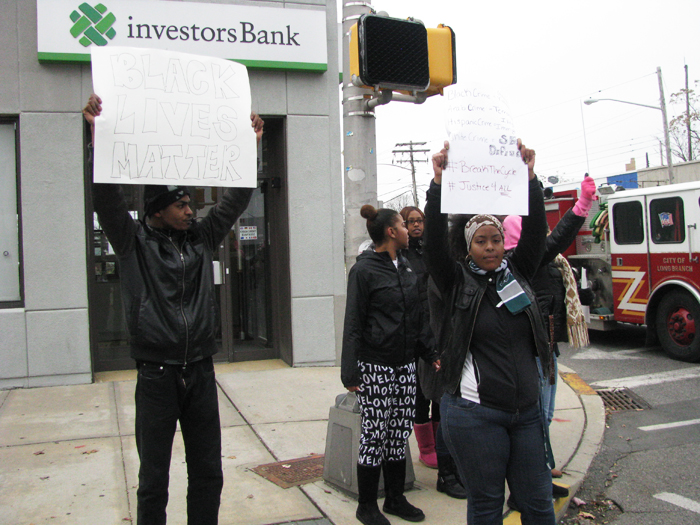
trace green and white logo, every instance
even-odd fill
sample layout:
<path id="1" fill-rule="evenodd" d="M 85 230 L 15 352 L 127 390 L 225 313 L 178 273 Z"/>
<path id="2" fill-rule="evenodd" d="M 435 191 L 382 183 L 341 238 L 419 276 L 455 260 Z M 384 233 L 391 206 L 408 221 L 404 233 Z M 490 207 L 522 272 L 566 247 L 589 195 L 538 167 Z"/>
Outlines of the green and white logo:
<path id="1" fill-rule="evenodd" d="M 81 4 L 78 8 L 71 13 L 70 18 L 74 23 L 70 30 L 71 35 L 75 38 L 80 37 L 79 42 L 83 47 L 88 47 L 92 44 L 103 46 L 107 45 L 116 35 L 116 30 L 112 27 L 117 18 L 111 13 L 107 13 L 108 9 L 104 4 L 100 3 L 93 7 L 86 2 Z"/>

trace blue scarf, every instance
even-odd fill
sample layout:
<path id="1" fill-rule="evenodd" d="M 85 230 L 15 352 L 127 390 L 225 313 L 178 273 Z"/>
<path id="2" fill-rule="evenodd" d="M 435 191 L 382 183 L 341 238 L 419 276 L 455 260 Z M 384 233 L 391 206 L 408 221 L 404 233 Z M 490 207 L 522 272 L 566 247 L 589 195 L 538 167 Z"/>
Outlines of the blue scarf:
<path id="1" fill-rule="evenodd" d="M 497 306 L 498 307 L 505 304 L 508 310 L 514 315 L 518 314 L 525 310 L 531 303 L 528 297 L 508 267 L 507 261 L 503 259 L 499 267 L 495 270 L 496 276 L 496 289 L 501 301 Z M 471 260 L 468 261 L 470 270 L 475 273 L 481 275 L 486 275 L 487 271 L 480 268 Z"/>

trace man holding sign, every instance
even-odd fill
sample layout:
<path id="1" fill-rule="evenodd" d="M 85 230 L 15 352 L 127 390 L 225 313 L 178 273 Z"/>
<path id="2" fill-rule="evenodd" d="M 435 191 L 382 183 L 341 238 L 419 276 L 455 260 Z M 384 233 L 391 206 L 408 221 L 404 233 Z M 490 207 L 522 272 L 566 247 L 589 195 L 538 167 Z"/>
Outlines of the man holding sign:
<path id="1" fill-rule="evenodd" d="M 117 184 L 95 184 L 93 188 L 94 208 L 101 224 L 119 259 L 122 293 L 130 336 L 131 356 L 137 361 L 138 375 L 135 398 L 136 413 L 135 434 L 140 460 L 137 515 L 139 525 L 165 524 L 171 454 L 176 425 L 179 421 L 185 446 L 188 476 L 188 524 L 217 524 L 223 478 L 221 455 L 221 434 L 216 385 L 212 357 L 218 351 L 215 338 L 217 318 L 212 262 L 214 252 L 248 205 L 253 188 L 229 188 L 221 201 L 201 220 L 194 222 L 188 187 L 163 185 L 145 186 L 145 221 L 136 221 L 130 215 L 121 189 Z M 95 120 L 102 112 L 102 99 L 93 94 L 82 111 L 95 139 Z M 258 143 L 263 135 L 263 121 L 254 112 L 250 118 Z"/>

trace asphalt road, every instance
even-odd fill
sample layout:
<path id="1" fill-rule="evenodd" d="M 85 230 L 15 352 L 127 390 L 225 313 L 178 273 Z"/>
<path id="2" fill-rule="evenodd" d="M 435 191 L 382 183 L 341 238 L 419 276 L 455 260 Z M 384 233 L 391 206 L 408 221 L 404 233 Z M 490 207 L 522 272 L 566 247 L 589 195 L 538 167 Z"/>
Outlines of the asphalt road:
<path id="1" fill-rule="evenodd" d="M 591 332 L 591 347 L 575 351 L 562 344 L 561 363 L 573 369 L 595 390 L 627 388 L 633 401 L 646 408 L 609 411 L 604 441 L 583 485 L 576 495 L 588 504 L 576 508 L 571 507 L 562 523 L 633 525 L 662 524 L 667 525 L 700 524 L 700 365 L 671 360 L 659 347 L 645 348 L 645 329 L 637 327 L 625 327 L 612 332 Z"/>

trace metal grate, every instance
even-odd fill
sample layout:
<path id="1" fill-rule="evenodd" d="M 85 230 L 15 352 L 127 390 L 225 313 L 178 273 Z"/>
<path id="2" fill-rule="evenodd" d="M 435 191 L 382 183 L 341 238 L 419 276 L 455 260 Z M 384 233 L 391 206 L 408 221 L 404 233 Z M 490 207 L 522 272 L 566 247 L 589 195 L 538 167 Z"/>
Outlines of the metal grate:
<path id="1" fill-rule="evenodd" d="M 616 388 L 614 389 L 596 390 L 597 393 L 603 400 L 605 408 L 612 411 L 631 410 L 642 410 L 652 408 L 649 404 L 640 397 L 628 389 L 626 388 Z"/>
<path id="2" fill-rule="evenodd" d="M 322 479 L 324 463 L 324 455 L 315 455 L 307 457 L 290 460 L 276 463 L 261 465 L 250 470 L 283 488 L 287 488 L 317 481 Z"/>

